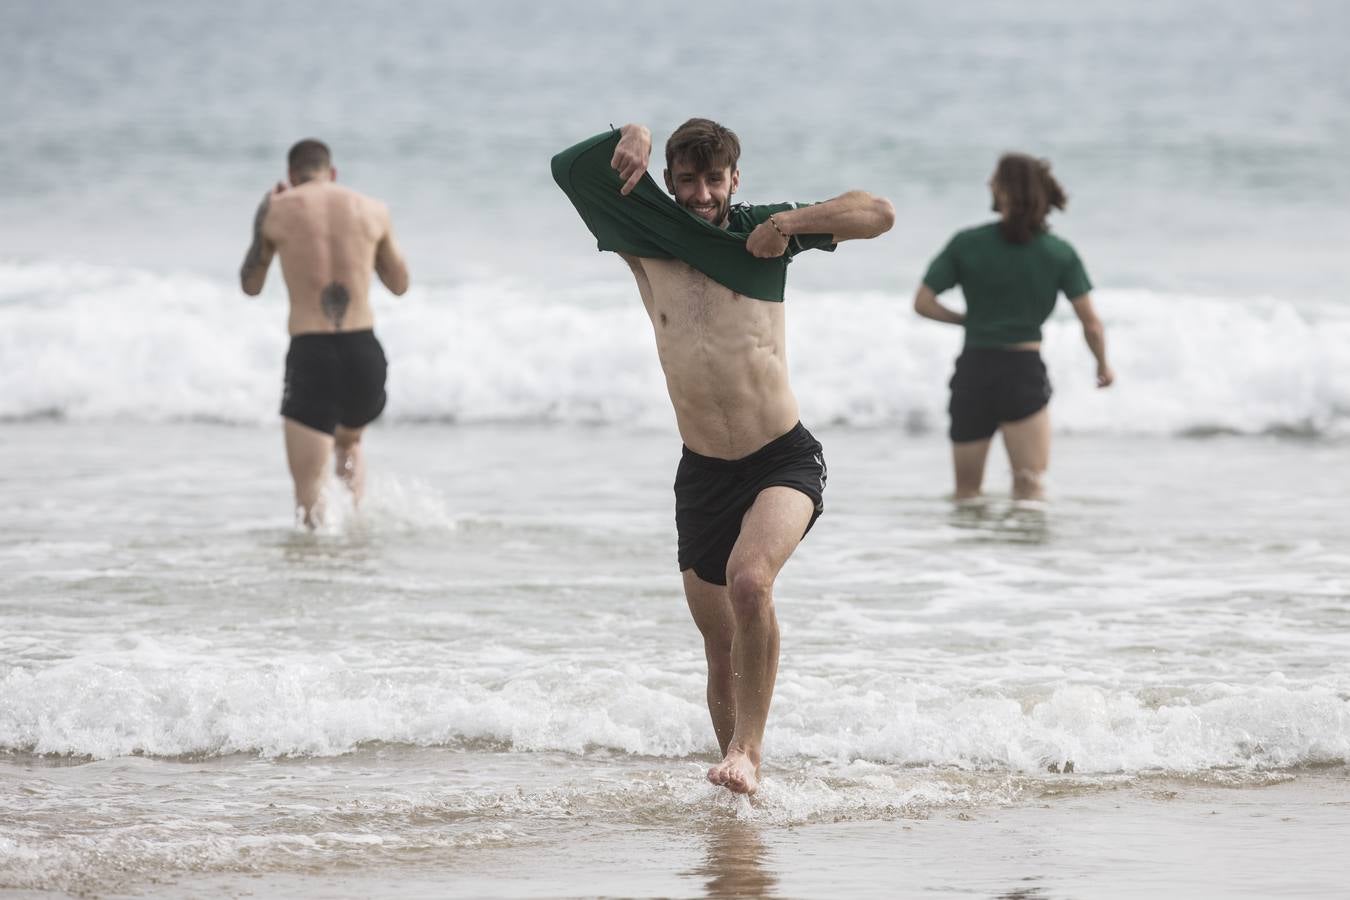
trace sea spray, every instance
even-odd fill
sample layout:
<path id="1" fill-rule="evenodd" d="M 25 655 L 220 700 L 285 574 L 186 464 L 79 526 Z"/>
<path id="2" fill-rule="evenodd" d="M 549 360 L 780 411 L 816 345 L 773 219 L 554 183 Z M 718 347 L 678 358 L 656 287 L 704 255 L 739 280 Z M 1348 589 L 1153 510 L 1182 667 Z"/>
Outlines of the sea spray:
<path id="1" fill-rule="evenodd" d="M 275 287 L 263 300 L 246 300 L 233 287 L 194 276 L 70 264 L 0 263 L 0 418 L 14 420 L 48 417 L 74 421 L 270 423 L 276 421 L 285 346 L 283 298 Z M 1343 360 L 1350 341 L 1350 313 L 1339 307 L 1296 305 L 1292 298 L 1257 300 L 1105 290 L 1096 295 L 1119 383 L 1105 391 L 1095 388 L 1093 363 L 1066 302 L 1046 326 L 1043 351 L 1055 389 L 1052 411 L 1058 430 L 1094 434 L 1294 433 L 1343 434 L 1350 426 L 1350 369 Z M 503 280 L 418 287 L 397 300 L 376 291 L 377 331 L 391 360 L 386 422 L 557 423 L 665 427 L 671 418 L 649 324 L 630 283 L 616 281 L 560 288 Z M 796 292 L 788 299 L 788 357 L 805 421 L 939 433 L 946 425 L 947 386 L 961 331 L 916 318 L 903 297 L 875 291 L 845 294 Z"/>

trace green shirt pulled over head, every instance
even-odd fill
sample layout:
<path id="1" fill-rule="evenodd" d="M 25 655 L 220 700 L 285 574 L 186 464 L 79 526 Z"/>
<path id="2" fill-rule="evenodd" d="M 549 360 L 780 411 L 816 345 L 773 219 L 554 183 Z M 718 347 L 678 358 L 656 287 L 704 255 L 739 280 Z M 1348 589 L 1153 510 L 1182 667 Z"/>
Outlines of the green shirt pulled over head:
<path id="1" fill-rule="evenodd" d="M 681 207 L 645 173 L 630 195 L 620 195 L 622 180 L 610 164 L 621 133 L 615 130 L 594 136 L 559 153 L 552 160 L 552 174 L 597 240 L 598 249 L 651 258 L 680 259 L 732 291 L 764 301 L 781 302 L 784 296 L 787 264 L 797 253 L 807 249 L 835 250 L 832 235 L 794 234 L 781 257 L 757 258 L 745 249 L 749 233 L 771 215 L 808 204 L 788 203 L 731 206 L 726 229 L 714 226 Z"/>
<path id="2" fill-rule="evenodd" d="M 1024 244 L 1013 243 L 1003 236 L 998 222 L 959 231 L 932 261 L 922 282 L 937 295 L 959 284 L 966 299 L 965 345 L 969 347 L 997 347 L 1041 340 L 1041 326 L 1050 315 L 1061 291 L 1071 300 L 1088 293 L 1092 287 L 1082 263 L 1072 246 L 1065 240 L 1043 231 Z"/>

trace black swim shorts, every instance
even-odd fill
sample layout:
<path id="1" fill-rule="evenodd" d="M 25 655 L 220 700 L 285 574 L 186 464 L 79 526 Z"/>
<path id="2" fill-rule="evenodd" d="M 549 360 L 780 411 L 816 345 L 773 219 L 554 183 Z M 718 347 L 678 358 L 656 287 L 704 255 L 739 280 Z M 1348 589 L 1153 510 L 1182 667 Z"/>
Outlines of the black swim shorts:
<path id="1" fill-rule="evenodd" d="M 958 358 L 950 384 L 950 438 L 955 444 L 991 438 L 1002 423 L 1016 421 L 1035 414 L 1048 404 L 1052 391 L 1045 366 L 1038 351 L 995 348 L 966 348 Z"/>
<path id="2" fill-rule="evenodd" d="M 286 360 L 284 390 L 280 415 L 319 431 L 333 434 L 338 425 L 353 429 L 365 426 L 381 414 L 386 402 L 387 362 L 381 346 L 371 330 L 349 332 L 300 334 L 292 337 Z"/>
<path id="3" fill-rule="evenodd" d="M 806 528 L 808 532 L 823 511 L 823 492 L 828 478 L 821 445 L 801 423 L 745 458 L 733 460 L 705 457 L 684 447 L 674 483 L 679 570 L 692 569 L 701 580 L 717 585 L 727 585 L 726 568 L 733 547 L 740 533 L 743 518 L 763 489 L 782 485 L 800 491 L 814 502 L 814 512 Z"/>

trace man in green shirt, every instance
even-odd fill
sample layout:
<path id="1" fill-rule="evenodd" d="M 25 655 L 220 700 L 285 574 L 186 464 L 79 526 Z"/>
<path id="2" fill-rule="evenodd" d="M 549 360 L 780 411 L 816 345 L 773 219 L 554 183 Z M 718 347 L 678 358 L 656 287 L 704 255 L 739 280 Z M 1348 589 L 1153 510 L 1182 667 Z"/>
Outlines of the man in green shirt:
<path id="1" fill-rule="evenodd" d="M 1013 494 L 1015 499 L 1043 499 L 1043 476 L 1048 465 L 1050 441 L 1048 405 L 1052 389 L 1039 353 L 1042 323 L 1050 316 L 1060 292 L 1069 298 L 1097 364 L 1097 386 L 1108 387 L 1115 378 L 1106 358 L 1104 328 L 1091 303 L 1091 284 L 1073 246 L 1049 232 L 1045 221 L 1051 209 L 1063 209 L 1068 200 L 1046 161 L 1021 154 L 1005 154 L 990 181 L 994 210 L 1001 213 L 1001 220 L 958 232 L 931 263 L 915 298 L 915 311 L 922 316 L 965 328 L 965 345 L 952 379 L 950 407 L 956 499 L 970 499 L 980 494 L 987 455 L 995 432 L 1001 431 L 1014 476 Z M 967 301 L 964 315 L 945 307 L 936 297 L 959 283 Z"/>
<path id="2" fill-rule="evenodd" d="M 629 266 L 654 329 L 658 352 L 684 446 L 675 484 L 678 558 L 689 608 L 703 637 L 708 667 L 707 700 L 723 759 L 707 773 L 709 780 L 741 794 L 758 788 L 762 741 L 776 676 L 779 641 L 772 591 L 778 572 L 822 511 L 826 469 L 820 445 L 801 424 L 786 370 L 783 290 L 787 261 L 812 246 L 831 251 L 839 241 L 876 237 L 891 227 L 895 213 L 887 200 L 857 190 L 818 204 L 731 205 L 739 183 L 739 142 L 731 131 L 707 119 L 691 119 L 676 130 L 666 145 L 666 197 L 647 173 L 651 150 L 651 131 L 636 123 L 585 141 L 555 156 L 552 173 L 604 250 L 617 251 Z"/>

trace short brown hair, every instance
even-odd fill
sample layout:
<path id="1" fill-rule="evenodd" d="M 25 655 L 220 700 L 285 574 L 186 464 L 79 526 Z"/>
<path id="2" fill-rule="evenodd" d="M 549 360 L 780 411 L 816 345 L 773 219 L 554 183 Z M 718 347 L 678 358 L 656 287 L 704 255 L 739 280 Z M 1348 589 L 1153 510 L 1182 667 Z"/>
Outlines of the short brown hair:
<path id="1" fill-rule="evenodd" d="M 999 160 L 994 176 L 994 184 L 1007 200 L 1009 209 L 997 209 L 1002 215 L 1001 229 L 1005 238 L 1014 243 L 1025 243 L 1046 230 L 1045 221 L 1051 209 L 1063 210 L 1067 203 L 1067 194 L 1052 174 L 1049 160 L 1036 158 L 1023 153 L 1006 153 Z"/>
<path id="2" fill-rule="evenodd" d="M 736 169 L 740 153 L 740 143 L 734 132 L 711 120 L 703 118 L 691 118 L 681 125 L 669 138 L 666 145 L 666 155 L 667 169 L 672 169 L 677 159 L 691 163 L 699 173 L 724 168 Z"/>
<path id="3" fill-rule="evenodd" d="M 300 140 L 290 149 L 287 157 L 289 168 L 294 171 L 301 172 L 314 172 L 331 166 L 331 154 L 327 145 L 315 138 Z"/>

